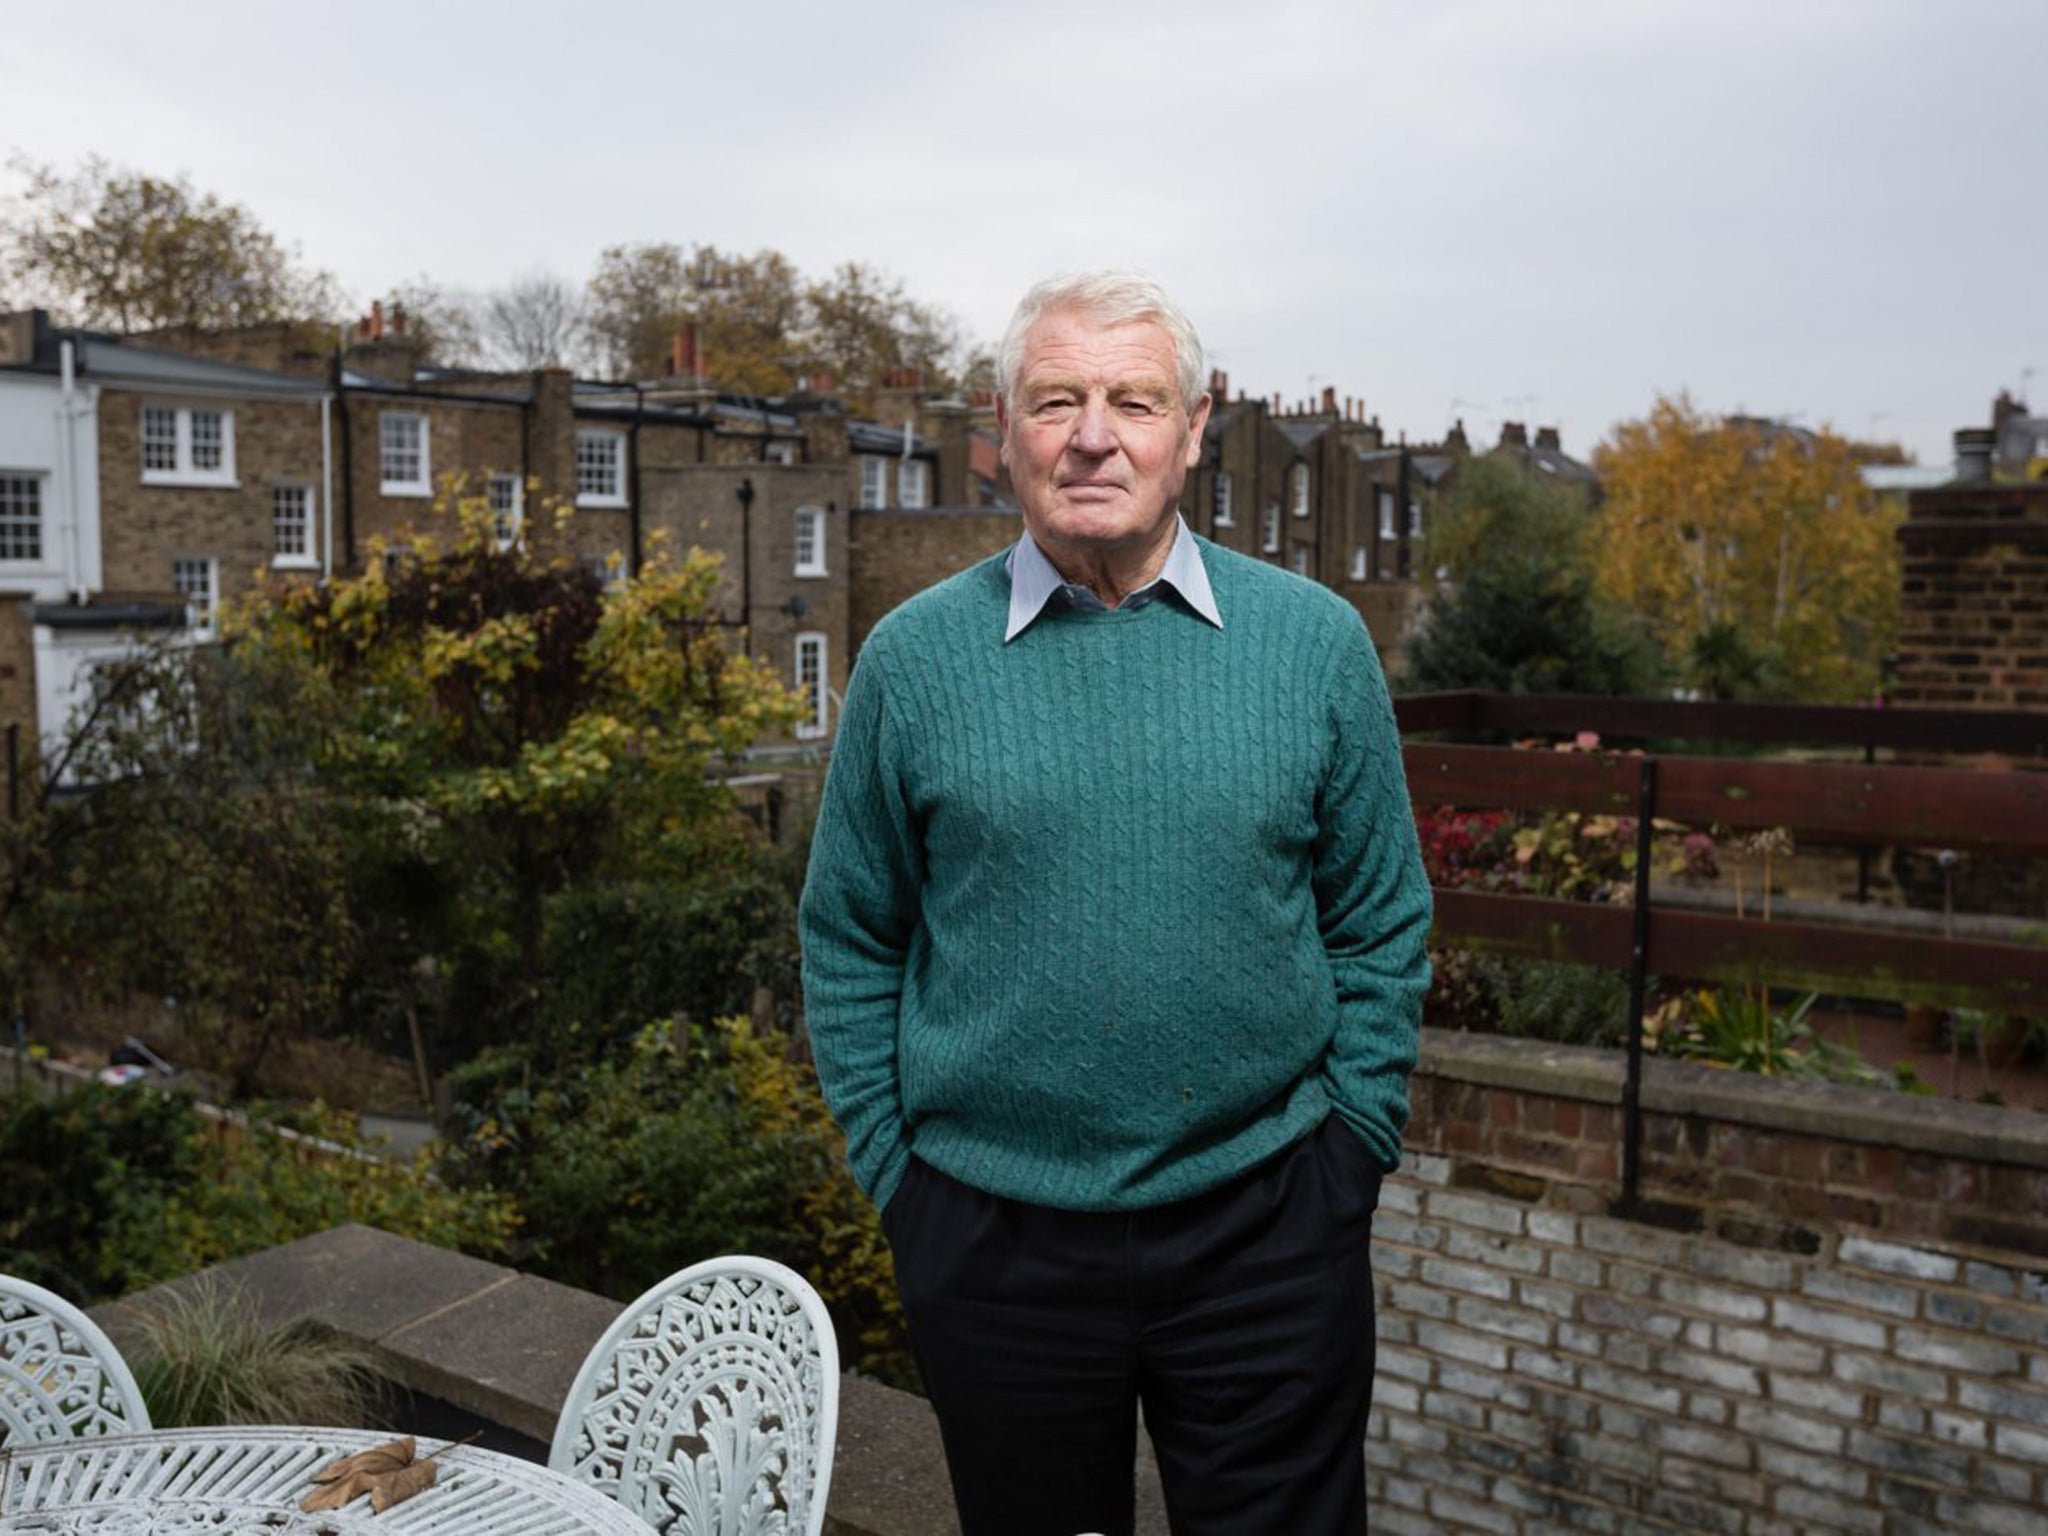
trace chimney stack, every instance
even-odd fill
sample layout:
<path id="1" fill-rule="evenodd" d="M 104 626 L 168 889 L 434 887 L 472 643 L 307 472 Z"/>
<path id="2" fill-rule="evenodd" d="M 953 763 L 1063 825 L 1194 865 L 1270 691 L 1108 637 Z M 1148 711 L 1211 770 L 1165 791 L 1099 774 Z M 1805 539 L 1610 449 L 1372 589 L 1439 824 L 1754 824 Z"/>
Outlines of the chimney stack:
<path id="1" fill-rule="evenodd" d="M 1322 412 L 1328 415 L 1335 416 L 1337 412 L 1337 396 L 1334 386 L 1325 385 L 1322 394 Z"/>
<path id="2" fill-rule="evenodd" d="M 404 305 L 400 302 L 393 303 L 390 328 L 392 336 L 401 336 L 405 335 L 406 319 L 406 313 Z"/>
<path id="3" fill-rule="evenodd" d="M 368 340 L 375 341 L 381 340 L 384 334 L 384 324 L 383 305 L 381 299 L 373 299 L 369 315 L 362 323 L 360 328 L 362 333 Z"/>
<path id="4" fill-rule="evenodd" d="M 1994 432 L 2002 431 L 2007 421 L 2016 416 L 2023 416 L 2026 412 L 2026 405 L 2007 390 L 2001 389 L 1993 404 L 1991 425 Z"/>
<path id="5" fill-rule="evenodd" d="M 1560 428 L 1554 426 L 1538 428 L 1535 440 L 1535 446 L 1540 449 L 1546 449 L 1561 452 Z"/>
<path id="6" fill-rule="evenodd" d="M 1504 422 L 1502 426 L 1499 446 L 1504 447 L 1528 447 L 1528 440 L 1525 422 Z"/>

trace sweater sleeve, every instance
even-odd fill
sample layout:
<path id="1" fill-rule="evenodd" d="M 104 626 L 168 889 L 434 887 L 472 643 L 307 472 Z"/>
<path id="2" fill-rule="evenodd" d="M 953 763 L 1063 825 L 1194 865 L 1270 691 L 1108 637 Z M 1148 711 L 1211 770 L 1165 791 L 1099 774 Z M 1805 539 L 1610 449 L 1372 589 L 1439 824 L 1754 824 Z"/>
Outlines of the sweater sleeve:
<path id="1" fill-rule="evenodd" d="M 897 1057 L 899 1011 L 910 944 L 919 918 L 923 855 L 894 750 L 881 648 L 871 644 L 854 668 L 833 748 L 799 911 L 805 1010 L 816 1069 L 829 1107 L 848 1138 L 848 1159 L 857 1182 L 879 1209 L 891 1198 L 911 1155 L 903 1119 Z"/>
<path id="2" fill-rule="evenodd" d="M 1319 801 L 1314 887 L 1321 936 L 1334 978 L 1339 1023 L 1322 1071 L 1333 1105 L 1388 1169 L 1396 1165 L 1409 1110 L 1408 1078 L 1417 1058 L 1419 1021 L 1430 975 L 1427 942 L 1432 913 L 1431 891 L 1421 858 L 1390 700 L 1375 649 L 1363 625 L 1349 615 L 1329 679 L 1333 753 Z"/>

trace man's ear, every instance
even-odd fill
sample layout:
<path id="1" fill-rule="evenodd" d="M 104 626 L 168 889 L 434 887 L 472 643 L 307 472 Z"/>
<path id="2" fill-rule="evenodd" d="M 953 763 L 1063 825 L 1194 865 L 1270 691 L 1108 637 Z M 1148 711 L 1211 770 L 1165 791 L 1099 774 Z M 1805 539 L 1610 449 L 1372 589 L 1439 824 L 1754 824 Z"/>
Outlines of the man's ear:
<path id="1" fill-rule="evenodd" d="M 1186 467 L 1192 469 L 1198 465 L 1203 445 L 1203 432 L 1212 407 L 1212 397 L 1206 391 L 1200 398 L 1190 418 L 1189 441 L 1185 462 Z"/>

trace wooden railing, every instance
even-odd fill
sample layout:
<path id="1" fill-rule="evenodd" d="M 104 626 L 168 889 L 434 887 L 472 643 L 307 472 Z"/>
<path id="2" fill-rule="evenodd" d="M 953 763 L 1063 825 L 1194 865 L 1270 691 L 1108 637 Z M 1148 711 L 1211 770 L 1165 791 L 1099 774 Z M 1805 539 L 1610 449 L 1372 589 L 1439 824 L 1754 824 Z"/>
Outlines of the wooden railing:
<path id="1" fill-rule="evenodd" d="M 1651 828 L 1655 819 L 1734 829 L 1786 828 L 1798 840 L 1864 848 L 1906 845 L 2028 857 L 2048 855 L 2048 773 L 2025 770 L 2048 765 L 2048 714 L 1681 703 L 1670 701 L 1460 693 L 1410 696 L 1395 701 L 1403 735 L 1463 732 L 1516 736 L 1600 735 L 1602 750 L 1566 752 L 1430 742 L 1403 745 L 1410 794 L 1417 808 L 1603 813 L 1635 818 L 1637 834 L 1632 904 L 1624 906 L 1437 886 L 1435 935 L 1453 945 L 1610 967 L 1629 973 L 1630 999 L 1620 1210 L 1652 1215 L 1639 1199 L 1643 1017 L 1649 975 L 2048 1015 L 2048 922 L 2038 946 L 1806 921 L 1770 921 L 1656 906 L 1651 900 Z M 1665 753 L 1660 741 L 1861 748 L 1863 762 L 1784 762 Z M 1880 748 L 1921 758 L 1988 753 L 2014 761 L 1993 768 L 1876 761 Z"/>

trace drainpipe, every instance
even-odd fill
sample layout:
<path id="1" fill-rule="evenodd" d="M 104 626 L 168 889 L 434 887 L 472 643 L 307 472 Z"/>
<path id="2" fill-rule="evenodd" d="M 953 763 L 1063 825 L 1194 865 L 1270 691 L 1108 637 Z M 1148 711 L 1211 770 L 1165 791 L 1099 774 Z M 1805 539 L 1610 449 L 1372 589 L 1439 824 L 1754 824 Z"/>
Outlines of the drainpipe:
<path id="1" fill-rule="evenodd" d="M 61 457 L 65 486 L 63 501 L 66 511 L 66 583 L 68 594 L 74 603 L 83 604 L 87 597 L 84 571 L 76 441 L 77 392 L 76 385 L 76 348 L 74 340 L 66 339 L 60 343 L 60 393 Z"/>
<path id="2" fill-rule="evenodd" d="M 335 398 L 341 403 L 338 418 L 341 465 L 343 568 L 352 572 L 356 566 L 354 510 L 354 484 L 351 419 L 344 375 L 344 353 L 338 340 L 334 360 Z"/>
<path id="3" fill-rule="evenodd" d="M 636 577 L 640 574 L 642 563 L 642 482 L 640 451 L 640 432 L 644 398 L 644 386 L 636 381 L 632 386 L 635 394 L 634 418 L 629 431 L 630 480 L 629 533 L 629 574 Z"/>
<path id="4" fill-rule="evenodd" d="M 334 488 L 332 438 L 332 394 L 322 395 L 320 403 L 320 415 L 322 462 L 322 581 L 331 581 L 334 573 L 333 548 L 334 519 L 333 514 L 333 492 Z"/>
<path id="5" fill-rule="evenodd" d="M 742 520 L 742 601 L 741 622 L 743 633 L 743 654 L 751 655 L 751 591 L 752 581 L 751 558 L 751 508 L 756 494 L 752 479 L 742 478 L 735 491 L 741 508 Z"/>

